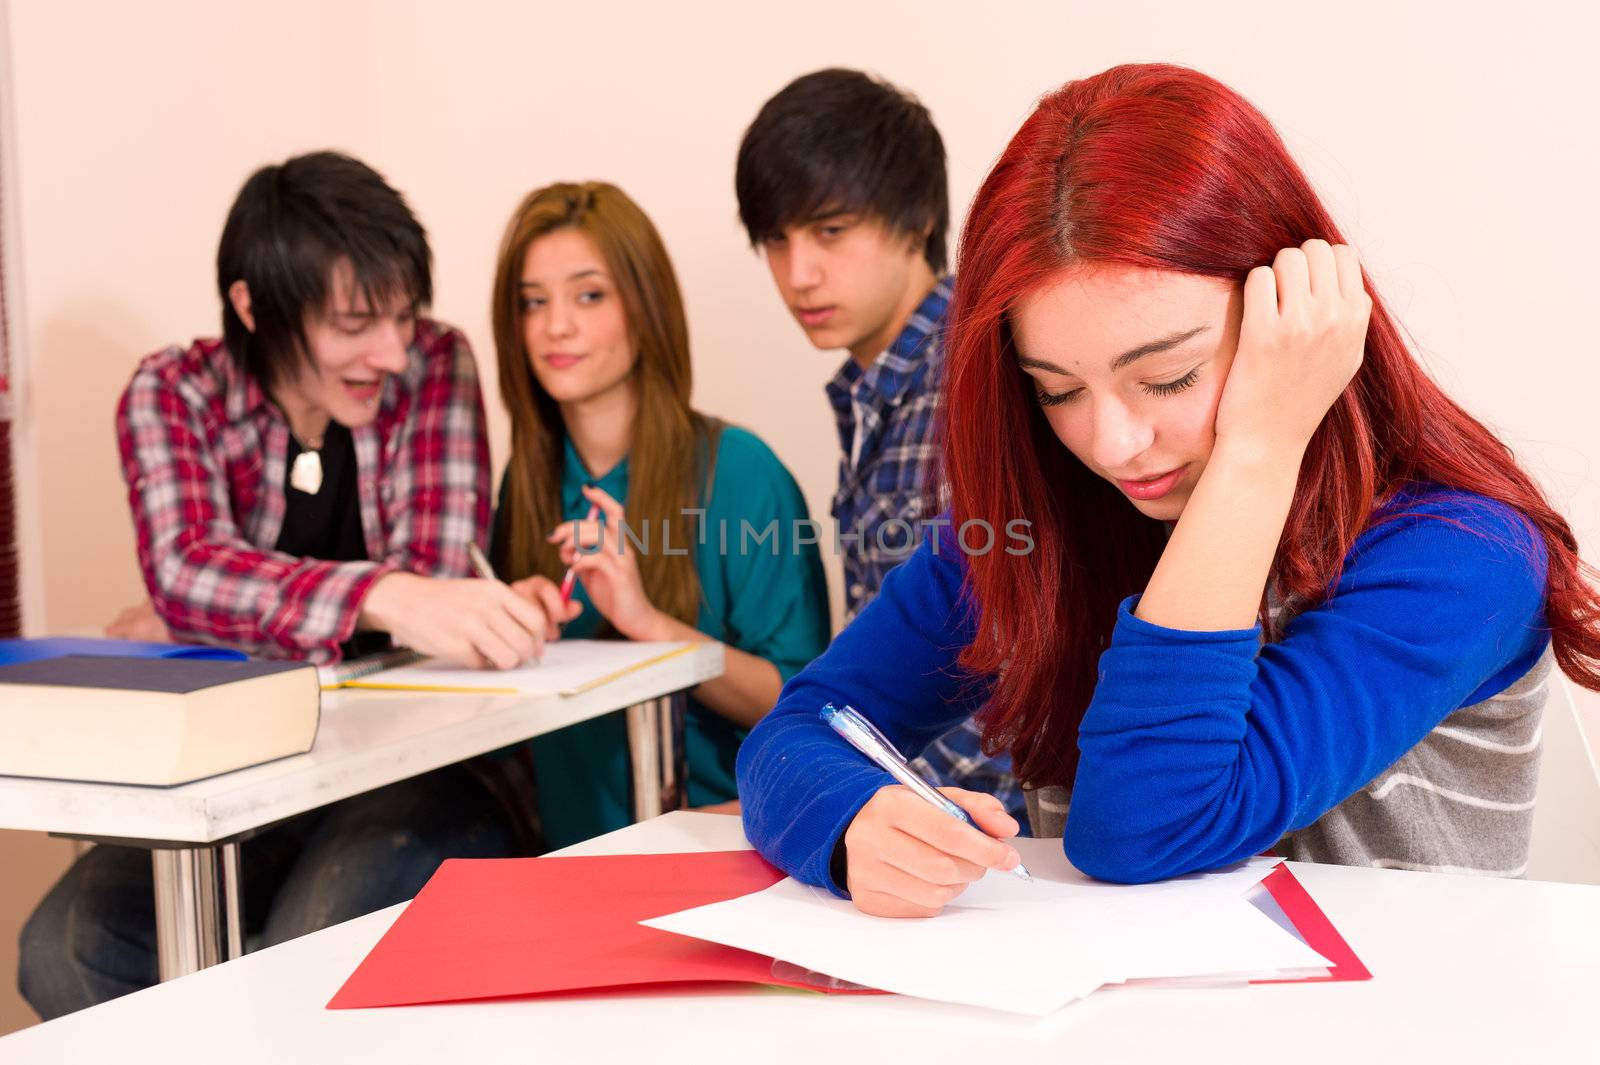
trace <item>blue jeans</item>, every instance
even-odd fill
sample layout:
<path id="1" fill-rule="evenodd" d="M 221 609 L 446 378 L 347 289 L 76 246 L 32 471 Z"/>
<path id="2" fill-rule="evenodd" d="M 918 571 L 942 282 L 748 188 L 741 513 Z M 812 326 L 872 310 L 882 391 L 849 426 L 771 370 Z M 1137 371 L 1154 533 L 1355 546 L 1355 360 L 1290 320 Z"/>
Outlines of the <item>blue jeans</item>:
<path id="1" fill-rule="evenodd" d="M 503 808 L 469 771 L 457 764 L 289 819 L 240 844 L 241 901 L 245 932 L 268 946 L 413 898 L 445 858 L 487 858 L 517 855 L 517 836 Z M 154 984 L 158 978 L 151 856 L 147 849 L 101 844 L 78 859 L 30 916 L 20 938 L 19 986 L 25 998 L 45 1021 Z"/>

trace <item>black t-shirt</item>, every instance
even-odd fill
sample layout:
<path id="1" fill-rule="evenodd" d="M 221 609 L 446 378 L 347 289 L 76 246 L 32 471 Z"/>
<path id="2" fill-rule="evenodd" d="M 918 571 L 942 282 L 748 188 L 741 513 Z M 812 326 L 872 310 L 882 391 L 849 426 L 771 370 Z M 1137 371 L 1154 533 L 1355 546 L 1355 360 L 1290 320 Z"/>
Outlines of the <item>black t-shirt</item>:
<path id="1" fill-rule="evenodd" d="M 322 482 L 317 493 L 308 495 L 290 484 L 294 461 L 304 450 L 290 433 L 284 483 L 286 510 L 275 550 L 297 557 L 339 562 L 369 559 L 362 528 L 357 467 L 353 438 L 349 428 L 330 420 L 320 451 Z M 387 633 L 359 632 L 342 646 L 346 659 L 389 647 Z"/>
<path id="2" fill-rule="evenodd" d="M 302 492 L 290 483 L 294 461 L 304 450 L 291 433 L 285 469 L 286 510 L 275 550 L 299 557 L 330 561 L 360 561 L 368 558 L 362 527 L 353 438 L 348 428 L 331 421 L 325 433 L 321 450 L 322 482 L 316 495 Z"/>

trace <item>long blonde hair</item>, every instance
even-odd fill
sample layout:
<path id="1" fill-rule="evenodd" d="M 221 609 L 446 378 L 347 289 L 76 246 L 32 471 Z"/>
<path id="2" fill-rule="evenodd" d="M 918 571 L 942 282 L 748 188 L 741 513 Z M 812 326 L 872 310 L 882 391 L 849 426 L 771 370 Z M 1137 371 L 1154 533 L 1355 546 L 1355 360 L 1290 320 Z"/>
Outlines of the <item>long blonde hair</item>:
<path id="1" fill-rule="evenodd" d="M 692 377 L 686 320 L 676 276 L 660 235 L 644 212 L 620 189 L 606 182 L 554 183 L 529 194 L 513 214 L 500 245 L 492 298 L 492 317 L 501 395 L 512 421 L 512 449 L 504 480 L 504 510 L 495 549 L 497 570 L 509 580 L 539 573 L 559 581 L 564 567 L 546 535 L 563 520 L 560 495 L 565 427 L 557 402 L 539 385 L 532 372 L 523 331 L 520 286 L 524 258 L 532 242 L 559 229 L 574 229 L 593 239 L 619 291 L 630 337 L 639 354 L 633 372 L 639 399 L 629 462 L 629 489 L 624 504 L 630 529 L 648 529 L 649 550 L 637 552 L 644 589 L 657 609 L 694 626 L 702 597 L 690 547 L 699 531 L 682 511 L 701 506 L 701 482 L 713 431 L 711 421 L 690 408 Z M 659 539 L 668 527 L 674 554 L 664 553 Z"/>

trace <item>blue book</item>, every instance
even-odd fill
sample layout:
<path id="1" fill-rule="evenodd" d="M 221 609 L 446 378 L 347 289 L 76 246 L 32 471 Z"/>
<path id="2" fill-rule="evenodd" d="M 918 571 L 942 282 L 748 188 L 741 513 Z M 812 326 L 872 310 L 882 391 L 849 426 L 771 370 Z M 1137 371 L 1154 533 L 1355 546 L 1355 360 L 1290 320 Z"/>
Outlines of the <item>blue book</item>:
<path id="1" fill-rule="evenodd" d="M 244 661 L 248 656 L 235 649 L 203 645 L 129 641 L 105 638 L 79 637 L 45 637 L 32 639 L 0 639 L 0 666 L 72 655 L 89 655 L 123 657 L 195 659 L 227 661 Z"/>

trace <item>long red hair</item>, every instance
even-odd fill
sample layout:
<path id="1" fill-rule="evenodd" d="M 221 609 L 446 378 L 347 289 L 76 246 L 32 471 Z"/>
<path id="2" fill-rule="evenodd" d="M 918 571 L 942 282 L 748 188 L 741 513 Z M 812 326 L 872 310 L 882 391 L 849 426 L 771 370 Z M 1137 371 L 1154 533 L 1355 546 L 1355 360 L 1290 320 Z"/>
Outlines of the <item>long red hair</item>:
<path id="1" fill-rule="evenodd" d="M 1007 312 L 1061 267 L 1078 262 L 1110 262 L 1242 281 L 1249 270 L 1314 237 L 1342 244 L 1340 232 L 1266 118 L 1235 92 L 1196 71 L 1169 65 L 1124 65 L 1064 86 L 1044 98 L 1011 141 L 981 187 L 965 223 L 950 321 L 946 455 L 955 525 L 982 519 L 998 530 L 1017 517 L 1031 520 L 1034 549 L 1023 561 L 999 551 L 969 557 L 968 590 L 981 622 L 960 664 L 999 679 L 982 719 L 986 748 L 1012 750 L 1019 779 L 1033 786 L 1070 783 L 1077 762 L 1077 733 L 1121 599 L 1143 590 L 1165 545 L 1165 531 L 1079 462 L 1054 436 L 1012 351 Z M 1416 362 L 1368 278 L 1373 307 L 1363 366 L 1310 441 L 1272 574 L 1277 593 L 1308 605 L 1324 601 L 1353 542 L 1379 506 L 1408 481 L 1436 482 L 1499 500 L 1527 517 L 1548 547 L 1547 621 L 1559 667 L 1582 686 L 1600 690 L 1600 604 L 1570 529 L 1501 442 L 1443 393 Z"/>

